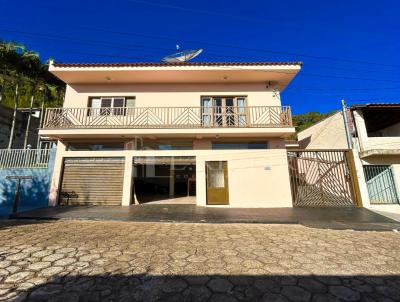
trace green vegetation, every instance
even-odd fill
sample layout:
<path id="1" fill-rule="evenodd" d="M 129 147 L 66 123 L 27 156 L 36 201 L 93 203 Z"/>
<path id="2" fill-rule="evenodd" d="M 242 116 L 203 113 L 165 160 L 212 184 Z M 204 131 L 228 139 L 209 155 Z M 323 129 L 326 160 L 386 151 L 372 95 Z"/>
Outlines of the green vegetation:
<path id="1" fill-rule="evenodd" d="M 33 107 L 40 107 L 44 99 L 44 107 L 57 107 L 61 105 L 65 89 L 65 85 L 48 71 L 48 62 L 42 63 L 39 58 L 39 54 L 33 51 L 26 49 L 23 45 L 13 42 L 8 42 L 0 40 L 0 103 L 7 107 L 13 108 L 15 105 L 15 91 L 18 83 L 18 107 L 30 107 L 31 96 L 34 94 L 34 98 Z"/>
<path id="2" fill-rule="evenodd" d="M 332 114 L 332 112 L 325 113 L 315 112 L 307 112 L 307 113 L 295 115 L 293 117 L 293 124 L 295 125 L 296 131 L 297 132 L 299 132 L 311 126 L 325 118 Z"/>

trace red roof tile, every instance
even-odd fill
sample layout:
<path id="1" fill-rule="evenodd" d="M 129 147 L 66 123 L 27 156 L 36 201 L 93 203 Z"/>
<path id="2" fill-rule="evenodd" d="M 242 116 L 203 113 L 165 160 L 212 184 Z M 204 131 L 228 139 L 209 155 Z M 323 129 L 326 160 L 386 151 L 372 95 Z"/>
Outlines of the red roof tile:
<path id="1" fill-rule="evenodd" d="M 174 63 L 152 62 L 135 62 L 131 63 L 54 63 L 53 65 L 56 67 L 76 67 L 80 68 L 89 67 L 159 67 L 182 66 L 274 66 L 285 65 L 289 66 L 298 65 L 303 65 L 303 62 L 190 62 Z"/>

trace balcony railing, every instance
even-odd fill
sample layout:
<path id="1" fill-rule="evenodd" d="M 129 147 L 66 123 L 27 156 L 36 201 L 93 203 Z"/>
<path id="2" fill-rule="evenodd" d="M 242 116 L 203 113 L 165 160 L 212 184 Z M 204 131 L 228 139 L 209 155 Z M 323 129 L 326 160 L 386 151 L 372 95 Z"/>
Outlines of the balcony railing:
<path id="1" fill-rule="evenodd" d="M 241 127 L 292 127 L 292 121 L 290 107 L 286 106 L 266 106 L 238 107 L 231 106 L 227 107 L 147 107 L 101 108 L 47 108 L 43 126 L 44 129 L 58 129 L 97 128 L 218 128 Z"/>
<path id="2" fill-rule="evenodd" d="M 47 168 L 49 162 L 51 149 L 0 149 L 0 169 L 13 168 Z"/>

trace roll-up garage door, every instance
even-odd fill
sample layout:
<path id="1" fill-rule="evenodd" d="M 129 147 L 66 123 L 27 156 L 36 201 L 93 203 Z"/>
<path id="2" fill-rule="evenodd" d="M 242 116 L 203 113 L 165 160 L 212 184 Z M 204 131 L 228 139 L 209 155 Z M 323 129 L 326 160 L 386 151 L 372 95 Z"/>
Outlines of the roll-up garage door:
<path id="1" fill-rule="evenodd" d="M 64 163 L 63 174 L 60 195 L 60 204 L 87 204 L 110 205 L 120 205 L 122 201 L 124 166 L 124 158 L 65 158 Z"/>

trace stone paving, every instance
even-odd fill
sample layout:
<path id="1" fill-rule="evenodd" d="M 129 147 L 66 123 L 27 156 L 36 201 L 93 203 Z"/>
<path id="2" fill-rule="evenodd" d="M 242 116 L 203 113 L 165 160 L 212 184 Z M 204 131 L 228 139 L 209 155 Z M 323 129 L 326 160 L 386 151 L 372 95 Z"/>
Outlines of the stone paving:
<path id="1" fill-rule="evenodd" d="M 21 222 L 3 221 L 0 225 L 0 300 L 15 301 L 333 301 L 400 301 L 400 234 L 396 232 L 381 232 L 319 229 L 296 225 L 143 223 L 92 221 Z"/>

